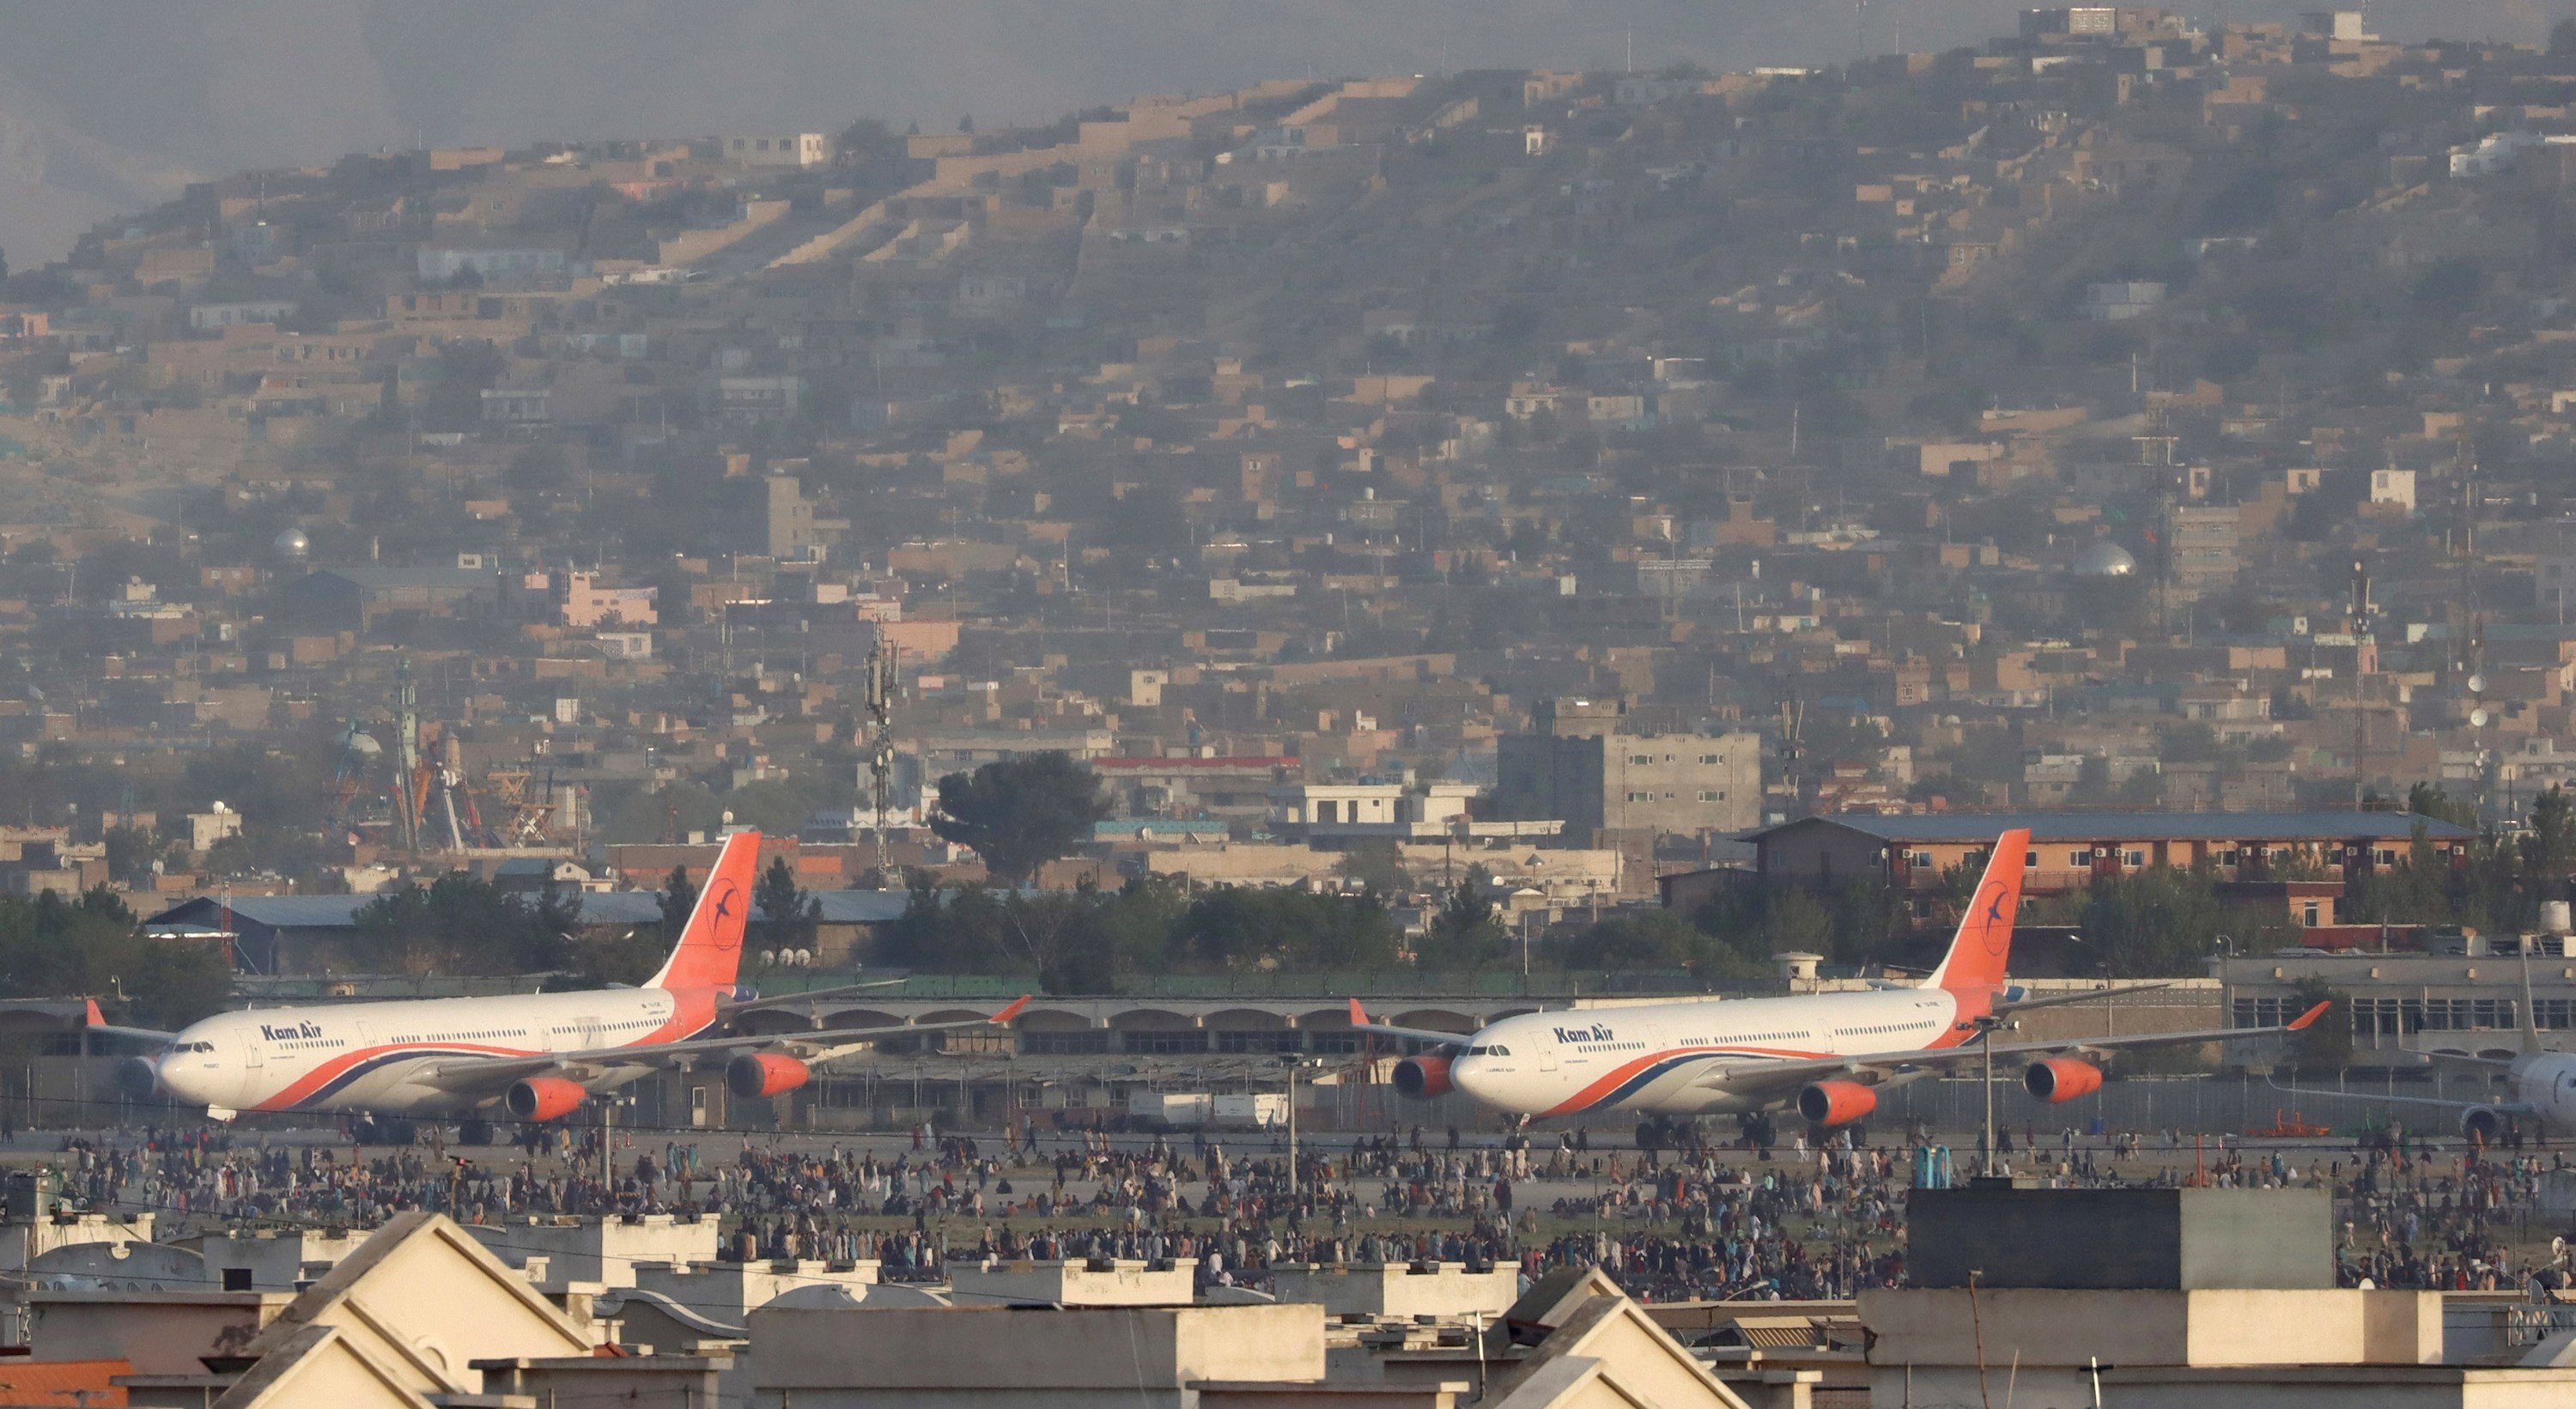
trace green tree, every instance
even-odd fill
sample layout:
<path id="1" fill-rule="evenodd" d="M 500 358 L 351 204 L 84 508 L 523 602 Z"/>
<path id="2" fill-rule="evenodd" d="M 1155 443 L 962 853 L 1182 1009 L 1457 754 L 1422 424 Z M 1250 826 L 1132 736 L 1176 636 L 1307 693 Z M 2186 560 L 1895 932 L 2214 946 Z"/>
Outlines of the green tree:
<path id="1" fill-rule="evenodd" d="M 2113 977 L 2182 976 L 2197 973 L 2230 921 L 2207 872 L 2158 868 L 2096 881 L 2088 892 L 2077 923 L 2085 941 Z"/>
<path id="2" fill-rule="evenodd" d="M 2311 1025 L 2288 1038 L 2288 1054 L 2297 1068 L 2304 1071 L 2338 1070 L 2350 1065 L 2353 1052 L 2352 1027 L 2348 995 L 2332 988 L 2321 978 L 2309 977 L 2294 985 L 2297 1012 L 2304 1013 L 2319 1003 L 2331 1003 L 2330 1009 Z"/>
<path id="3" fill-rule="evenodd" d="M 1678 914 L 1660 908 L 1612 915 L 1562 945 L 1552 947 L 1567 967 L 1606 971 L 1693 968 L 1699 963 L 1711 940 Z"/>
<path id="4" fill-rule="evenodd" d="M 932 828 L 941 838 L 974 848 L 997 883 L 1022 884 L 1045 862 L 1068 853 L 1110 810 L 1091 769 L 1061 752 L 1046 752 L 982 765 L 972 773 L 947 774 L 939 783 L 939 814 L 932 818 Z"/>
<path id="5" fill-rule="evenodd" d="M 1366 841 L 1345 852 L 1336 865 L 1336 873 L 1345 879 L 1356 881 L 1382 895 L 1401 895 L 1411 889 L 1411 878 L 1404 868 L 1394 844 L 1386 841 Z"/>
<path id="6" fill-rule="evenodd" d="M 1469 970 L 1501 961 L 1509 936 L 1486 892 L 1488 883 L 1477 866 L 1451 892 L 1431 922 L 1416 952 L 1421 967 L 1446 971 Z"/>
<path id="7" fill-rule="evenodd" d="M 153 874 L 152 864 L 160 855 L 150 832 L 130 826 L 107 828 L 102 835 L 104 856 L 111 878 L 119 884 L 132 888 L 148 888 Z"/>
<path id="8" fill-rule="evenodd" d="M 657 903 L 661 914 L 664 943 L 666 947 L 676 944 L 696 903 L 700 888 L 691 879 L 685 865 L 674 865 L 657 897 Z"/>
<path id="9" fill-rule="evenodd" d="M 620 985 L 637 987 L 651 978 L 666 960 L 670 947 L 655 926 L 629 930 L 614 936 L 583 936 L 573 944 L 569 973 L 564 983 L 567 988 L 595 988 Z"/>
<path id="10" fill-rule="evenodd" d="M 2472 828 L 2480 825 L 2475 804 L 2463 799 L 2453 799 L 2438 785 L 2419 781 L 2410 787 L 2406 806 L 2409 813 Z"/>
<path id="11" fill-rule="evenodd" d="M 352 958 L 380 971 L 421 974 L 494 976 L 566 969 L 572 958 L 573 943 L 567 931 L 571 915 L 559 891 L 530 899 L 463 872 L 449 872 L 423 886 L 415 883 L 374 898 L 357 910 L 349 947 Z"/>
<path id="12" fill-rule="evenodd" d="M 1052 994 L 1104 994 L 1116 991 L 1117 953 L 1101 921 L 1103 907 L 1095 890 L 1087 885 L 1072 891 L 1012 892 L 1000 897 L 996 935 L 1017 968 L 1036 970 L 1042 990 Z"/>
<path id="13" fill-rule="evenodd" d="M 2576 870 L 2576 805 L 2561 786 L 2553 785 L 2534 800 L 2521 846 L 2523 865 L 2543 899 L 2564 898 L 2569 873 Z"/>
<path id="14" fill-rule="evenodd" d="M 821 911 L 820 902 L 799 886 L 786 856 L 775 857 L 756 882 L 753 894 L 755 909 L 763 915 L 759 940 L 764 947 L 774 951 L 813 948 Z"/>
<path id="15" fill-rule="evenodd" d="M 100 887 L 70 901 L 49 890 L 31 898 L 0 896 L 0 998 L 96 997 L 111 1006 L 122 993 L 128 1022 L 173 1030 L 223 1009 L 231 989 L 231 969 L 221 948 L 200 942 L 149 937 L 138 931 L 132 914 L 116 896 Z"/>

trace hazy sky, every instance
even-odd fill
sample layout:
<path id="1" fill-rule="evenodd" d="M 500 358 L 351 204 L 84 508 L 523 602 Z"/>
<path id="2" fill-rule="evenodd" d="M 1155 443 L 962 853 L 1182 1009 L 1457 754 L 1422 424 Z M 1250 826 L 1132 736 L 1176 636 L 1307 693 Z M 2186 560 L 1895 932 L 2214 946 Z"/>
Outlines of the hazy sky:
<path id="1" fill-rule="evenodd" d="M 2021 6 L 2001 0 L 1821 0 L 897 0 L 130 0 L 8 0 L 0 26 L 0 246 L 20 268 L 60 256 L 91 222 L 171 196 L 184 181 L 256 165 L 325 162 L 349 149 L 610 136 L 711 134 L 743 128 L 830 130 L 861 114 L 948 128 L 967 112 L 986 125 L 1044 117 L 1142 92 L 1217 90 L 1264 78 L 1377 74 L 1507 66 L 1618 68 L 1632 51 L 1640 69 L 1688 59 L 1716 68 L 1841 61 L 1855 52 L 1857 15 L 1870 50 L 1941 48 L 2010 31 Z M 2371 6 L 2372 22 L 2396 38 L 2434 33 L 2530 38 L 2545 32 L 2549 9 L 2533 0 L 2408 0 Z M 2302 0 L 2198 6 L 2204 19 L 2286 17 Z"/>

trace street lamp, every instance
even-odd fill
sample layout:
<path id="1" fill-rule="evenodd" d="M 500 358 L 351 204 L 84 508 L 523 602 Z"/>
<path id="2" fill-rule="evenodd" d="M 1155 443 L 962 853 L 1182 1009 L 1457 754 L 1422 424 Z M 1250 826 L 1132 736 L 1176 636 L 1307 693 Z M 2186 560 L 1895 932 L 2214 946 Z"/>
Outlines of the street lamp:
<path id="1" fill-rule="evenodd" d="M 1292 1200 L 1300 1193 L 1300 1176 L 1297 1147 L 1297 1076 L 1300 1068 L 1322 1066 L 1321 1059 L 1295 1053 L 1282 1053 L 1277 1060 L 1285 1068 L 1287 1108 L 1286 1113 L 1288 1191 Z"/>

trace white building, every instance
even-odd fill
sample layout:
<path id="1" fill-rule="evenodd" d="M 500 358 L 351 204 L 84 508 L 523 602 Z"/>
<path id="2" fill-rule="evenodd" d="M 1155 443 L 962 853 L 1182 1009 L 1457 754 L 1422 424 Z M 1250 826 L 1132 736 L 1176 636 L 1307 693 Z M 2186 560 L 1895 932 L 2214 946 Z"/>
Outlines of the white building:
<path id="1" fill-rule="evenodd" d="M 422 280 L 449 280 L 469 269 L 482 279 L 561 273 L 567 266 L 566 254 L 561 248 L 535 247 L 450 247 L 424 246 L 416 254 L 416 272 Z"/>
<path id="2" fill-rule="evenodd" d="M 280 323 L 294 316 L 300 305 L 294 300 L 266 300 L 195 305 L 188 311 L 191 329 L 203 331 L 238 325 Z"/>
<path id="3" fill-rule="evenodd" d="M 724 158 L 734 163 L 760 167 L 812 167 L 829 163 L 834 156 L 832 140 L 825 134 L 809 132 L 772 136 L 735 136 L 723 139 Z"/>
<path id="4" fill-rule="evenodd" d="M 2123 321 L 2145 316 L 2163 303 L 2168 287 L 2159 281 L 2118 281 L 2088 285 L 2080 316 L 2089 321 Z"/>

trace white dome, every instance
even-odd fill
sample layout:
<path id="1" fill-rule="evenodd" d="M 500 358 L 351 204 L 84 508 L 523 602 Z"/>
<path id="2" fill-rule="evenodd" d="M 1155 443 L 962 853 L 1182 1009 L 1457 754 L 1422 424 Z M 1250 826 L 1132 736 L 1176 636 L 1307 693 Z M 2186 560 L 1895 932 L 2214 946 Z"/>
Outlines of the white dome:
<path id="1" fill-rule="evenodd" d="M 2134 575 L 2137 567 L 2136 560 L 2129 552 L 2109 540 L 2098 540 L 2076 555 L 2071 566 L 2074 573 L 2079 577 L 2099 579 L 2124 578 Z"/>
<path id="2" fill-rule="evenodd" d="M 304 531 L 296 527 L 289 527 L 278 534 L 273 541 L 274 550 L 282 557 L 300 561 L 309 554 L 310 540 Z"/>

